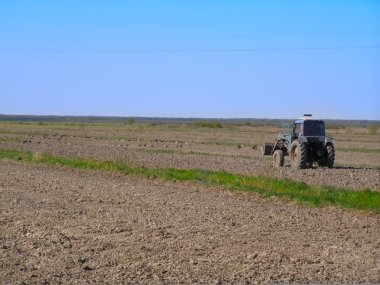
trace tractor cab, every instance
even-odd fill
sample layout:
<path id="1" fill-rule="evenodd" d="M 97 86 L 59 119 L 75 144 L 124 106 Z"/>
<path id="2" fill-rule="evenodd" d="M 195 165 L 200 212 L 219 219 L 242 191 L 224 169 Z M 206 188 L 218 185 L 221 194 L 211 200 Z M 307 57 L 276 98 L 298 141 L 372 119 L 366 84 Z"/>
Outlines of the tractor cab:
<path id="1" fill-rule="evenodd" d="M 295 121 L 293 125 L 292 132 L 292 140 L 297 139 L 302 136 L 305 137 L 325 137 L 325 125 L 324 121 L 320 120 L 313 120 L 310 115 L 303 115 L 305 116 Z"/>

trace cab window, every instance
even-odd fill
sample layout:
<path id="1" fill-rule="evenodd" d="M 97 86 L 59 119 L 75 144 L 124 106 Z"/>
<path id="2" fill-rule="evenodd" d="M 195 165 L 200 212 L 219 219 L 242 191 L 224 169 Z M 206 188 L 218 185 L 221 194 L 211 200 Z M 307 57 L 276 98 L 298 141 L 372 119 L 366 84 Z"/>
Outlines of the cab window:
<path id="1" fill-rule="evenodd" d="M 301 133 L 302 135 L 303 129 L 303 125 L 301 124 L 294 124 L 293 127 L 293 131 L 294 135 L 299 136 Z"/>
<path id="2" fill-rule="evenodd" d="M 304 124 L 304 132 L 303 132 L 305 136 L 324 136 L 325 134 L 325 129 L 323 121 L 305 121 Z"/>

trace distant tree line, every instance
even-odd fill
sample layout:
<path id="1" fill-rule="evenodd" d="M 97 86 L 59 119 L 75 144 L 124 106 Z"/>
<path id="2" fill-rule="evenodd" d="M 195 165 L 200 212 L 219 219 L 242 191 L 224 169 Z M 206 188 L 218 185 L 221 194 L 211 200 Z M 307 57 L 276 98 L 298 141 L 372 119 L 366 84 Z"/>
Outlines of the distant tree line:
<path id="1" fill-rule="evenodd" d="M 49 116 L 27 115 L 0 115 L 0 122 L 37 122 L 75 123 L 120 123 L 130 125 L 137 123 L 147 123 L 151 124 L 170 123 L 174 124 L 179 123 L 183 124 L 189 123 L 199 127 L 211 127 L 218 128 L 224 125 L 234 125 L 257 126 L 280 126 L 284 123 L 291 124 L 295 119 L 273 119 L 251 118 L 236 118 L 232 119 L 210 118 L 171 118 L 149 117 L 118 117 L 96 116 Z M 368 120 L 325 120 L 328 129 L 343 129 L 349 127 L 360 127 L 373 129 L 380 128 L 380 121 Z"/>

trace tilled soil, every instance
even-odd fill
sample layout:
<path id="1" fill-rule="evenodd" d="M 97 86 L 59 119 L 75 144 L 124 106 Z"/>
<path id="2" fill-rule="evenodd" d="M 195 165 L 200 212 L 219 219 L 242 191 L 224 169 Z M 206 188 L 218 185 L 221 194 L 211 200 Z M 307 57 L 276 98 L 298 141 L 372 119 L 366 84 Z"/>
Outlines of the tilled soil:
<path id="1" fill-rule="evenodd" d="M 138 284 L 177 283 L 235 284 L 292 283 L 380 283 L 380 219 L 378 215 L 340 210 L 333 208 L 310 208 L 273 199 L 263 199 L 254 194 L 234 193 L 213 189 L 206 189 L 195 184 L 166 183 L 154 180 L 145 180 L 102 172 L 84 171 L 2 161 L 0 165 L 0 283 L 78 283 L 131 283 Z"/>
<path id="2" fill-rule="evenodd" d="M 17 149 L 36 152 L 48 152 L 56 155 L 88 157 L 106 160 L 121 161 L 141 166 L 158 168 L 165 167 L 187 169 L 196 168 L 212 170 L 222 170 L 234 173 L 249 175 L 259 175 L 291 179 L 313 185 L 342 187 L 350 189 L 363 189 L 368 188 L 372 190 L 380 191 L 380 169 L 373 167 L 380 164 L 380 153 L 349 153 L 336 151 L 336 162 L 337 166 L 333 169 L 318 167 L 312 169 L 300 170 L 291 168 L 287 159 L 285 167 L 277 169 L 273 168 L 271 156 L 262 157 L 260 150 L 247 145 L 237 145 L 210 144 L 148 138 L 142 139 L 106 139 L 77 137 L 73 136 L 51 135 L 48 136 L 26 136 L 12 140 L 0 140 L 0 148 L 9 149 Z M 368 166 L 363 167 L 365 162 Z"/>

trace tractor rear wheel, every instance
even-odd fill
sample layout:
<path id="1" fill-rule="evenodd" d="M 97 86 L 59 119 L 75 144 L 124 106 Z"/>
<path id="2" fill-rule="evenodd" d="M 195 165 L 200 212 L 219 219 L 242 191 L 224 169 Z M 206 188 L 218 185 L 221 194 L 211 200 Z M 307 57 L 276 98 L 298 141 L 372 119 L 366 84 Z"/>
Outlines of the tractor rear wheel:
<path id="1" fill-rule="evenodd" d="M 283 167 L 284 165 L 284 152 L 281 150 L 276 150 L 273 155 L 273 163 L 274 167 Z"/>
<path id="2" fill-rule="evenodd" d="M 290 156 L 291 164 L 293 168 L 299 168 L 303 169 L 308 167 L 308 151 L 306 143 L 301 143 L 298 141 L 294 141 L 291 146 Z"/>
<path id="3" fill-rule="evenodd" d="M 328 167 L 329 168 L 333 168 L 334 163 L 335 159 L 335 149 L 333 145 L 332 144 L 328 144 L 326 148 L 326 163 Z"/>

